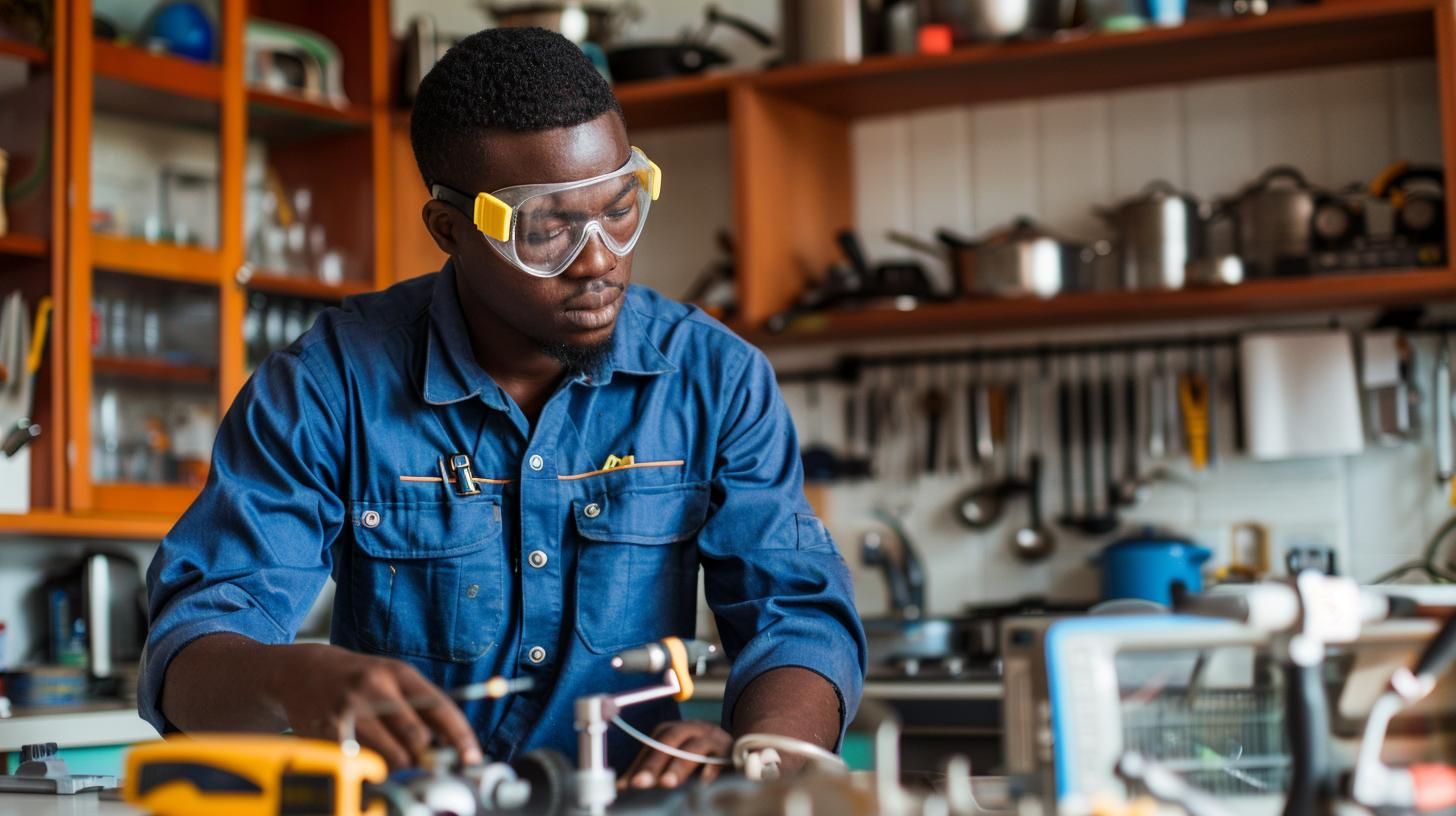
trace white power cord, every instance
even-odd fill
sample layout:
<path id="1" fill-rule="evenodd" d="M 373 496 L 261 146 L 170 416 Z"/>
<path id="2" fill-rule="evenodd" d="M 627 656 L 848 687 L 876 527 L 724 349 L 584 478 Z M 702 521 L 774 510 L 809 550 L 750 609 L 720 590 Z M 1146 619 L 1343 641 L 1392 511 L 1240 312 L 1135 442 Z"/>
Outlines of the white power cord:
<path id="1" fill-rule="evenodd" d="M 848 766 L 841 757 L 815 744 L 802 740 L 781 735 L 762 733 L 750 733 L 740 737 L 734 742 L 732 752 L 734 764 L 739 767 L 744 767 L 750 753 L 772 749 L 782 754 L 790 754 L 800 756 L 815 762 L 825 769 L 848 772 Z"/>
<path id="2" fill-rule="evenodd" d="M 781 761 L 780 754 L 790 754 L 804 757 L 829 770 L 848 772 L 848 766 L 841 757 L 809 742 L 781 735 L 758 733 L 744 735 L 733 742 L 732 758 L 709 756 L 680 749 L 662 742 L 635 728 L 619 716 L 614 716 L 610 722 L 629 736 L 654 750 L 672 757 L 708 765 L 725 766 L 731 765 L 748 772 L 749 778 L 776 778 Z"/>
<path id="3" fill-rule="evenodd" d="M 731 763 L 729 759 L 722 757 L 713 757 L 695 753 L 676 748 L 653 738 L 632 726 L 619 716 L 614 716 L 611 721 L 616 726 L 633 738 L 647 746 L 657 751 L 676 758 L 711 765 L 727 766 Z"/>

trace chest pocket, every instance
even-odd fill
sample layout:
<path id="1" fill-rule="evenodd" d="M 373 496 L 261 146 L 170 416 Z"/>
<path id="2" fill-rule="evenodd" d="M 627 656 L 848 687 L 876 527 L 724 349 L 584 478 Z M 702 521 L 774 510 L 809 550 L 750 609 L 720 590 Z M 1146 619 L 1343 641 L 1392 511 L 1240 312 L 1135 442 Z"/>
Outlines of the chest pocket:
<path id="1" fill-rule="evenodd" d="M 500 638 L 505 618 L 504 599 L 506 554 L 501 532 L 500 503 L 492 496 L 444 502 L 394 503 L 355 502 L 351 509 L 356 543 L 352 568 L 355 625 L 363 644 L 380 653 L 469 663 L 485 655 Z"/>
<path id="2" fill-rule="evenodd" d="M 577 631 L 584 644 L 595 653 L 611 653 L 672 634 L 691 636 L 696 617 L 697 565 L 696 548 L 682 545 L 695 537 L 706 519 L 709 501 L 708 483 L 623 489 L 573 501 L 572 511 L 579 538 L 576 603 Z"/>

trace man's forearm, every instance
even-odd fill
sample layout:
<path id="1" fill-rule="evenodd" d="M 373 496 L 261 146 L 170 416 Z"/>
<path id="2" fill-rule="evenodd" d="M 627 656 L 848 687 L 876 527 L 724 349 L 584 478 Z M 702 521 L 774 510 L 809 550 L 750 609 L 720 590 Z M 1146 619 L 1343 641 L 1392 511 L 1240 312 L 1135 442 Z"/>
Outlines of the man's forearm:
<path id="1" fill-rule="evenodd" d="M 277 674 L 281 647 L 265 645 L 238 634 L 220 633 L 197 638 L 176 654 L 166 671 L 160 708 L 170 722 L 182 730 L 282 731 L 288 727 L 287 719 L 272 690 Z"/>
<path id="2" fill-rule="evenodd" d="M 833 685 L 816 672 L 796 667 L 785 667 L 768 671 L 756 678 L 742 693 L 734 708 L 732 727 L 734 736 L 758 732 L 772 733 L 804 740 L 827 749 L 833 749 L 837 745 L 842 727 L 840 701 Z"/>

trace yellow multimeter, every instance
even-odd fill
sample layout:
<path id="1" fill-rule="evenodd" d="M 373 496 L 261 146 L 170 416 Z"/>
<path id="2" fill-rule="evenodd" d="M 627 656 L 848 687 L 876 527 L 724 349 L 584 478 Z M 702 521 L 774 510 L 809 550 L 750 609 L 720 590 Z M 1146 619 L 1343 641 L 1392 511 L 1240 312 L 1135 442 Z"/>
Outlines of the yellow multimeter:
<path id="1" fill-rule="evenodd" d="M 228 734 L 195 734 L 137 746 L 128 751 L 122 793 L 125 801 L 158 816 L 271 816 L 337 814 L 341 816 L 384 816 L 386 808 L 381 800 L 366 801 L 365 785 L 382 783 L 388 775 L 387 765 L 379 754 L 362 746 L 353 754 L 335 742 L 278 735 Z"/>

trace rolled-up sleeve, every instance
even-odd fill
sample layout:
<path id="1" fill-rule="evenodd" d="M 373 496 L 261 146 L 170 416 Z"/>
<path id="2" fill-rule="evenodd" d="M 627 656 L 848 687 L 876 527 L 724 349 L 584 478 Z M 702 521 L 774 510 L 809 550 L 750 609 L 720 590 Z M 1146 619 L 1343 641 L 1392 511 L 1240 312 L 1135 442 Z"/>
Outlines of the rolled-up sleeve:
<path id="1" fill-rule="evenodd" d="M 230 631 L 264 643 L 290 643 L 331 569 L 330 547 L 338 535 L 346 512 L 339 494 L 338 470 L 342 462 L 342 432 L 330 405 L 340 404 L 326 377 L 317 376 L 301 345 L 269 357 L 242 390 L 220 426 L 207 483 L 197 499 L 163 541 L 147 572 L 150 626 L 141 666 L 138 708 L 141 716 L 161 731 L 170 729 L 160 707 L 165 675 L 170 662 L 187 644 L 205 635 Z"/>
<path id="2" fill-rule="evenodd" d="M 723 723 L 729 727 L 739 695 L 755 679 L 772 668 L 797 667 L 815 671 L 835 687 L 841 703 L 841 734 L 858 707 L 864 679 L 867 651 L 863 629 L 855 607 L 849 569 L 822 523 L 813 514 L 803 494 L 801 460 L 791 418 L 779 392 L 770 364 L 758 350 L 747 350 L 738 376 L 729 378 L 712 489 L 712 512 L 699 537 L 707 601 L 716 618 L 725 650 L 734 661 L 724 697 Z"/>

